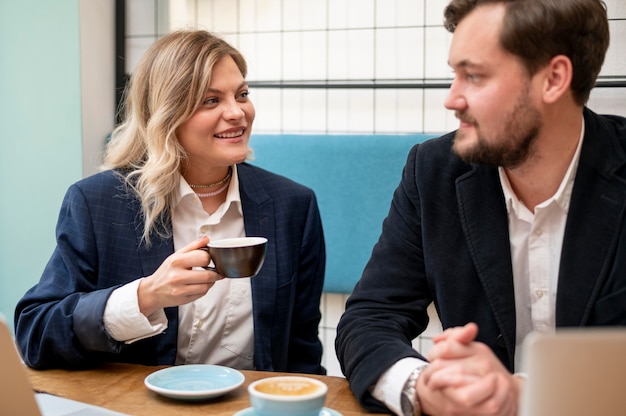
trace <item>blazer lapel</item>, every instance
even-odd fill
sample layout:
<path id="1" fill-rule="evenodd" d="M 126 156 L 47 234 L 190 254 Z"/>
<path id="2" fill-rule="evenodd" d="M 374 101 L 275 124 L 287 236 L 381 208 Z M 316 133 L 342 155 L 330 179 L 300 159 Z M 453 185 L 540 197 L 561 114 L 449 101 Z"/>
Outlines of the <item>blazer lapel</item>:
<path id="1" fill-rule="evenodd" d="M 597 296 L 610 270 L 605 270 L 609 260 L 616 254 L 610 249 L 620 229 L 619 225 L 626 210 L 626 196 L 623 190 L 625 180 L 623 170 L 626 158 L 620 147 L 612 145 L 616 139 L 611 133 L 601 128 L 589 111 L 585 110 L 585 136 L 573 189 L 565 232 L 560 265 L 556 309 L 556 326 L 581 326 L 587 323 Z"/>
<path id="2" fill-rule="evenodd" d="M 263 183 L 249 170 L 249 166 L 243 164 L 238 166 L 238 174 L 241 178 L 240 183 L 240 192 L 244 217 L 245 231 L 247 236 L 259 236 L 267 238 L 268 242 L 265 260 L 262 268 L 257 277 L 272 276 L 276 276 L 277 262 L 277 251 L 275 233 L 275 210 L 274 203 L 266 191 Z M 252 279 L 253 287 L 262 280 L 262 279 Z M 275 284 L 274 279 L 263 279 L 266 284 L 271 281 Z"/>
<path id="3" fill-rule="evenodd" d="M 238 174 L 240 178 L 240 192 L 244 217 L 245 231 L 247 236 L 261 236 L 268 239 L 266 254 L 264 263 L 258 275 L 251 279 L 253 306 L 253 315 L 255 330 L 255 350 L 254 359 L 256 368 L 272 369 L 272 343 L 271 327 L 262 327 L 260 322 L 273 322 L 272 314 L 275 309 L 277 288 L 278 262 L 278 250 L 275 232 L 275 211 L 274 202 L 266 191 L 263 183 L 257 178 L 246 164 L 239 164 L 238 169 Z"/>
<path id="4" fill-rule="evenodd" d="M 464 234 L 474 263 L 475 268 L 504 341 L 511 360 L 514 355 L 516 332 L 515 325 L 516 319 L 511 257 L 508 230 L 508 219 L 501 187 L 497 173 L 494 169 L 474 166 L 471 171 L 457 179 L 457 188 L 459 212 Z"/>

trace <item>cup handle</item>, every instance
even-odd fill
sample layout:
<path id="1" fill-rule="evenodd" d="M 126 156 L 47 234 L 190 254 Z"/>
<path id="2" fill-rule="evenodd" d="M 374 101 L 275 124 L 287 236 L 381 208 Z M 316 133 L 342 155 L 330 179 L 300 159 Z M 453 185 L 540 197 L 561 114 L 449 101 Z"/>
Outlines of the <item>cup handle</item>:
<path id="1" fill-rule="evenodd" d="M 205 266 L 199 266 L 206 270 L 212 271 L 218 273 L 216 268 L 211 266 L 207 266 L 209 265 Z M 200 247 L 199 249 L 207 252 L 208 254 L 209 252 L 208 247 Z"/>

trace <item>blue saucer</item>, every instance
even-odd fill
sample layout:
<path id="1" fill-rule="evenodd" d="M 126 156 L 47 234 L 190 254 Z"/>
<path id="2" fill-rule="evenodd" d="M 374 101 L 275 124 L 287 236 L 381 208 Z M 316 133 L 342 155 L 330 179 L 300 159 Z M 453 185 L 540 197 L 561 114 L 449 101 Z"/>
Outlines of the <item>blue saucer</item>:
<path id="1" fill-rule="evenodd" d="M 184 400 L 203 400 L 213 398 L 222 395 L 235 389 L 242 385 L 244 381 L 244 377 L 242 373 L 236 370 L 226 367 L 216 365 L 195 364 L 191 365 L 183 365 L 170 367 L 156 371 L 147 376 L 144 381 L 147 388 L 166 397 Z"/>
<path id="2" fill-rule="evenodd" d="M 342 414 L 334 410 L 325 407 L 319 412 L 319 416 L 342 416 Z M 232 416 L 255 416 L 254 408 L 250 407 L 233 414 L 235 415 Z"/>

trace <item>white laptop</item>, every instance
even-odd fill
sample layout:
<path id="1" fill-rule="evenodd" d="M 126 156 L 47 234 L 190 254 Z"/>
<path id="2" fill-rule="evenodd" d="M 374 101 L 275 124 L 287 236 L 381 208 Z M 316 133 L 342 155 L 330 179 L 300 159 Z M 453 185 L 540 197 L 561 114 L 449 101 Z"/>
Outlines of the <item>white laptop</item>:
<path id="1" fill-rule="evenodd" d="M 522 370 L 527 376 L 522 393 L 520 416 L 578 416 L 599 415 L 603 416 L 626 415 L 626 328 L 604 329 L 582 328 L 578 329 L 562 329 L 552 334 L 530 334 L 524 342 L 522 354 Z"/>
<path id="2" fill-rule="evenodd" d="M 17 349 L 12 335 L 2 315 L 0 315 L 0 415 L 5 416 L 120 416 L 125 415 L 104 408 L 80 402 L 43 393 L 35 393 L 31 387 L 25 368 Z"/>

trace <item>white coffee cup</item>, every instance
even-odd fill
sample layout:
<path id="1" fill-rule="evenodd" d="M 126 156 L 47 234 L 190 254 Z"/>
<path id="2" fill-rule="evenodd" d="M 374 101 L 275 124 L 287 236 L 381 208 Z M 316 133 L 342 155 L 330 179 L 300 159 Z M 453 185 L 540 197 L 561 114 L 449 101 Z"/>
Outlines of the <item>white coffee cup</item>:
<path id="1" fill-rule="evenodd" d="M 258 380 L 247 386 L 255 416 L 318 416 L 324 406 L 328 388 L 325 383 L 312 377 L 296 376 L 277 376 Z"/>

